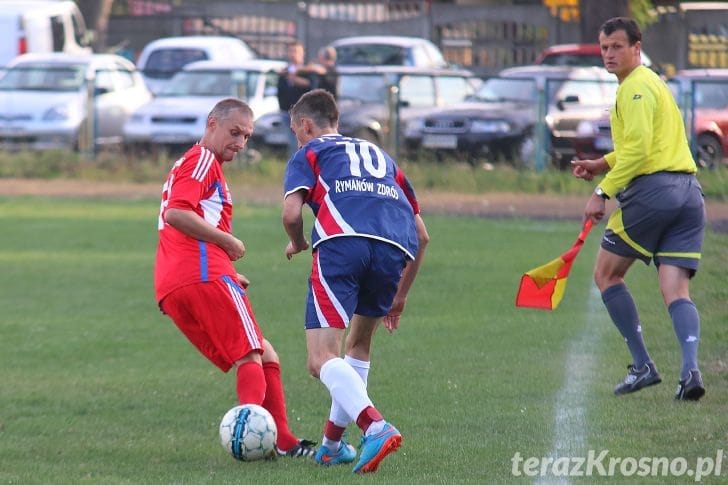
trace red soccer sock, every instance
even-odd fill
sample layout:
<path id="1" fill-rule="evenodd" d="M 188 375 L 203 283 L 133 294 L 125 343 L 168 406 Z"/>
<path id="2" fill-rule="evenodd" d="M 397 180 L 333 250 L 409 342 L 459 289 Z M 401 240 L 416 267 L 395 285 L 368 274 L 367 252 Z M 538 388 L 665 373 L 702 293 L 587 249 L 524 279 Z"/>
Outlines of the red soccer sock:
<path id="1" fill-rule="evenodd" d="M 383 420 L 382 415 L 372 406 L 368 406 L 360 413 L 356 420 L 357 426 L 365 433 L 369 427 L 373 422 Z"/>
<path id="2" fill-rule="evenodd" d="M 332 420 L 327 420 L 324 430 L 324 437 L 334 442 L 342 441 L 341 440 L 344 432 L 346 428 L 338 426 L 331 421 Z"/>
<path id="3" fill-rule="evenodd" d="M 288 426 L 287 414 L 284 391 L 282 383 L 280 367 L 277 362 L 265 362 L 262 367 L 267 387 L 262 406 L 268 410 L 273 417 L 277 427 L 277 447 L 282 450 L 287 451 L 298 443 L 297 437 L 293 435 Z"/>
<path id="4" fill-rule="evenodd" d="M 236 387 L 239 404 L 255 404 L 260 405 L 264 402 L 264 398 L 266 394 L 266 379 L 262 366 L 256 362 L 248 361 L 239 365 L 237 369 L 237 383 Z"/>

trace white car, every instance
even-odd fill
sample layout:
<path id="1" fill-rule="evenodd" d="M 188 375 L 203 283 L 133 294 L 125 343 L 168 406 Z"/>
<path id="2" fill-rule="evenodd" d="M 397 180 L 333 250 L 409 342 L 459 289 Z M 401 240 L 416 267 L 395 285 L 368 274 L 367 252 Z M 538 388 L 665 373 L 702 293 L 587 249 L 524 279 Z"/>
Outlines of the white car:
<path id="1" fill-rule="evenodd" d="M 90 42 L 92 33 L 87 31 L 82 13 L 73 1 L 43 0 L 0 0 L 0 66 L 5 66 L 18 55 L 34 52 L 63 52 L 75 54 L 91 54 Z"/>
<path id="2" fill-rule="evenodd" d="M 143 106 L 132 115 L 124 127 L 124 135 L 125 143 L 130 146 L 145 146 L 160 145 L 175 146 L 192 144 L 199 140 L 204 133 L 207 116 L 214 105 L 220 100 L 227 97 L 235 97 L 246 101 L 251 107 L 256 118 L 267 113 L 278 111 L 278 103 L 276 93 L 278 74 L 286 65 L 284 61 L 256 59 L 237 63 L 226 61 L 201 61 L 188 64 L 172 78 L 170 84 L 151 101 Z"/>
<path id="3" fill-rule="evenodd" d="M 149 88 L 155 95 L 163 90 L 165 85 L 169 83 L 170 79 L 188 63 L 205 60 L 217 60 L 235 63 L 256 58 L 255 52 L 244 42 L 238 38 L 226 36 L 182 36 L 162 38 L 152 41 L 144 47 L 137 60 L 137 66 Z"/>
<path id="4" fill-rule="evenodd" d="M 435 69 L 446 68 L 448 64 L 439 48 L 428 39 L 416 37 L 379 35 L 377 36 L 357 36 L 338 39 L 329 45 L 336 50 L 337 56 L 336 62 L 337 66 L 407 66 Z"/>
<path id="5" fill-rule="evenodd" d="M 89 113 L 93 113 L 95 144 L 121 143 L 124 124 L 133 111 L 150 100 L 151 95 L 133 64 L 123 57 L 107 54 L 78 55 L 61 53 L 35 53 L 18 56 L 11 62 L 5 74 L 0 80 L 0 147 L 7 149 L 76 149 L 79 145 L 79 134 Z M 88 104 L 89 90 L 88 83 L 90 79 L 94 79 L 93 96 L 93 112 Z"/>

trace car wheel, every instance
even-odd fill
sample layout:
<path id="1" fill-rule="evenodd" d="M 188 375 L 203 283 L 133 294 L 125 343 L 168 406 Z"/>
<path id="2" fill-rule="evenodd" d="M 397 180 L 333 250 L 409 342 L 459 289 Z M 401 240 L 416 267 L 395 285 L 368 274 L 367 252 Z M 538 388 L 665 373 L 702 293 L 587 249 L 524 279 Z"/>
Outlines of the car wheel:
<path id="1" fill-rule="evenodd" d="M 715 169 L 721 164 L 724 154 L 719 140 L 708 134 L 703 134 L 697 137 L 697 147 L 696 162 L 699 168 Z"/>
<path id="2" fill-rule="evenodd" d="M 516 156 L 522 166 L 533 166 L 534 158 L 535 160 L 536 144 L 535 138 L 532 133 L 528 132 L 519 141 L 516 148 Z"/>

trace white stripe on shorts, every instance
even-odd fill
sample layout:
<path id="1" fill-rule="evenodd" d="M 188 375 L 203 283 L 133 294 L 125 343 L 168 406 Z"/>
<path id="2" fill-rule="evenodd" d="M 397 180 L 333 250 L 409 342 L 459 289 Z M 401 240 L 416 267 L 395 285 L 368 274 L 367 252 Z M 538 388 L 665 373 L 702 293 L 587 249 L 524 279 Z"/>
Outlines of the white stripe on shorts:
<path id="1" fill-rule="evenodd" d="M 261 350 L 262 346 L 255 330 L 255 324 L 249 313 L 242 296 L 236 287 L 230 283 L 226 282 L 231 296 L 234 301 L 243 325 L 248 340 L 252 348 Z"/>

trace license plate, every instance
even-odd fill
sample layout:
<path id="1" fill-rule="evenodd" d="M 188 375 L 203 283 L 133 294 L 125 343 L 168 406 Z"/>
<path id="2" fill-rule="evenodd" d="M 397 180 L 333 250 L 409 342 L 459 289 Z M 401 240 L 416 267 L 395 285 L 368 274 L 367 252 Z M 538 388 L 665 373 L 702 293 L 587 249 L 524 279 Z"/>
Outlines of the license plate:
<path id="1" fill-rule="evenodd" d="M 444 135 L 424 134 L 422 144 L 426 148 L 434 148 L 457 149 L 457 137 L 454 135 Z"/>
<path id="2" fill-rule="evenodd" d="M 595 138 L 594 143 L 595 148 L 599 150 L 603 150 L 610 151 L 613 149 L 613 143 L 611 139 L 611 138 L 602 137 L 600 138 Z"/>

